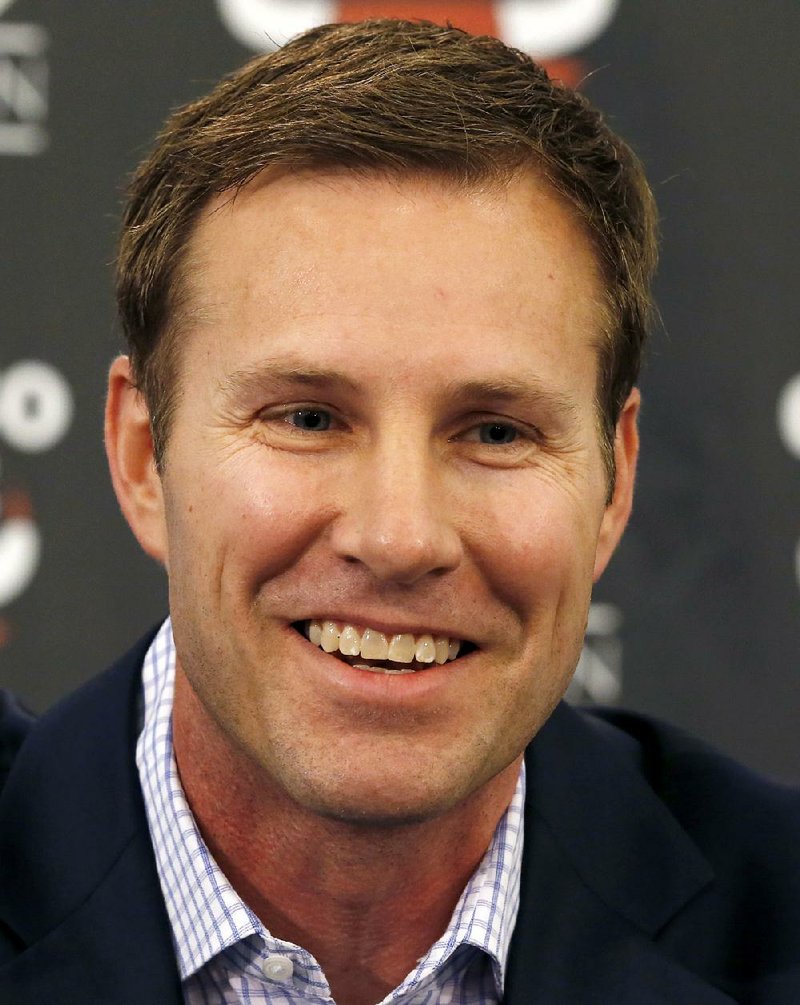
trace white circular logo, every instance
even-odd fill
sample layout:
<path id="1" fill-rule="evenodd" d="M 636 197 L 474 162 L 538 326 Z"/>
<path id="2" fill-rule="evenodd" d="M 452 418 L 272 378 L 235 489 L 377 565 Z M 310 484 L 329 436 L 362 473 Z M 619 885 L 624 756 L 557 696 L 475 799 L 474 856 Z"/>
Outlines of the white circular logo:
<path id="1" fill-rule="evenodd" d="M 604 31 L 614 16 L 620 0 L 462 0 L 452 4 L 451 19 L 455 25 L 459 23 L 459 11 L 475 5 L 491 10 L 496 26 L 496 32 L 510 44 L 529 52 L 536 58 L 547 59 L 565 56 L 586 46 Z M 256 51 L 270 51 L 295 35 L 323 23 L 335 21 L 348 12 L 346 3 L 335 0 L 216 0 L 220 18 L 232 35 L 244 45 Z M 363 16 L 382 14 L 380 2 L 362 4 L 358 7 Z"/>
<path id="2" fill-rule="evenodd" d="M 779 434 L 788 452 L 800 461 L 800 373 L 789 380 L 782 390 L 778 398 L 776 419 Z M 800 585 L 800 540 L 795 550 L 795 570 L 798 582 Z"/>
<path id="3" fill-rule="evenodd" d="M 52 367 L 42 362 L 30 360 L 17 362 L 0 375 L 0 435 L 13 448 L 26 453 L 39 453 L 52 447 L 65 435 L 73 416 L 73 400 L 69 386 L 63 377 Z"/>
<path id="4" fill-rule="evenodd" d="M 508 43 L 529 53 L 537 59 L 550 59 L 565 56 L 585 47 L 606 30 L 617 10 L 619 0 L 500 0 L 496 4 L 499 33 Z"/>
<path id="5" fill-rule="evenodd" d="M 786 448 L 795 457 L 800 460 L 800 374 L 798 374 L 786 384 L 778 398 L 777 411 L 777 420 L 778 430 Z"/>
<path id="6" fill-rule="evenodd" d="M 31 519 L 22 517 L 12 517 L 0 523 L 0 608 L 4 607 L 23 593 L 33 579 L 39 563 L 41 548 L 41 542 L 39 530 Z"/>
<path id="7" fill-rule="evenodd" d="M 269 51 L 282 44 L 295 35 L 318 25 L 335 20 L 337 4 L 332 0 L 216 0 L 221 19 L 230 32 L 240 43 L 256 51 Z"/>

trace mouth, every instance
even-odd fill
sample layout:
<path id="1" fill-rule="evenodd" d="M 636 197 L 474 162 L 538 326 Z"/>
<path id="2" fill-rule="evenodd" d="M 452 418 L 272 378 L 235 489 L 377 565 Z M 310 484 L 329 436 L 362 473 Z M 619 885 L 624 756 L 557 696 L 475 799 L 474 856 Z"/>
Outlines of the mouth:
<path id="1" fill-rule="evenodd" d="M 452 662 L 477 649 L 470 641 L 427 632 L 388 634 L 369 627 L 362 627 L 330 620 L 310 620 L 295 623 L 291 626 L 318 648 L 357 669 L 384 674 L 411 674 Z"/>

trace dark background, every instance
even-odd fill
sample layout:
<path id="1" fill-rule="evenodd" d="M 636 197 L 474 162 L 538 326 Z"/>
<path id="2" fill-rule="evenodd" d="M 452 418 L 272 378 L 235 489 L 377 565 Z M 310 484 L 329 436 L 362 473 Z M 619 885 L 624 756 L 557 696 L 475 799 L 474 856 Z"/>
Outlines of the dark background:
<path id="1" fill-rule="evenodd" d="M 761 770 L 800 781 L 800 592 L 796 553 L 800 536 L 800 443 L 780 437 L 776 416 L 779 395 L 800 369 L 796 288 L 800 7 L 796 0 L 623 0 L 602 35 L 572 55 L 591 74 L 582 87 L 641 153 L 662 209 L 663 255 L 657 287 L 664 328 L 655 333 L 644 378 L 643 450 L 635 515 L 624 543 L 599 588 L 582 674 L 585 693 L 672 719 Z M 41 540 L 41 557 L 31 582 L 0 609 L 0 685 L 11 686 L 37 711 L 101 668 L 166 611 L 164 576 L 138 550 L 117 509 L 106 474 L 101 435 L 105 372 L 119 345 L 114 323 L 110 266 L 124 178 L 140 159 L 169 109 L 207 90 L 221 74 L 236 67 L 252 53 L 230 33 L 214 0 L 131 0 L 114 4 L 91 0 L 0 0 L 0 64 L 14 71 L 0 80 L 0 399 L 4 372 L 23 359 L 43 360 L 67 379 L 75 406 L 72 421 L 60 440 L 36 454 L 15 448 L 0 423 L 0 533 L 22 497 Z M 39 25 L 47 42 L 20 56 L 9 27 Z M 42 148 L 28 153 L 9 151 L 6 126 L 27 126 Z M 47 105 L 37 110 L 12 83 L 25 77 Z"/>

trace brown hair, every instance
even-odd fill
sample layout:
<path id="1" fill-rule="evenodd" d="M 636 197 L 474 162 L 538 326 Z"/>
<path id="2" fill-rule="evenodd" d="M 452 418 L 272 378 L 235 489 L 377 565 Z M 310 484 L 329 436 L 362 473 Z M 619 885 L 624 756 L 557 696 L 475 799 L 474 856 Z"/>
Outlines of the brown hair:
<path id="1" fill-rule="evenodd" d="M 167 121 L 150 156 L 140 165 L 131 182 L 120 243 L 117 274 L 118 306 L 136 381 L 150 409 L 156 462 L 162 462 L 177 393 L 178 324 L 184 295 L 180 281 L 181 259 L 199 212 L 214 194 L 239 189 L 268 166 L 282 170 L 346 168 L 362 173 L 437 174 L 466 185 L 506 180 L 525 168 L 537 171 L 571 204 L 592 239 L 606 283 L 608 329 L 600 333 L 598 410 L 609 481 L 613 485 L 613 443 L 617 417 L 637 377 L 651 309 L 650 284 L 656 261 L 656 210 L 639 160 L 583 95 L 554 83 L 530 57 L 493 38 L 425 22 L 374 19 L 354 24 L 330 24 L 307 31 L 273 53 L 256 58 L 220 82 L 209 95 L 175 112 Z"/>

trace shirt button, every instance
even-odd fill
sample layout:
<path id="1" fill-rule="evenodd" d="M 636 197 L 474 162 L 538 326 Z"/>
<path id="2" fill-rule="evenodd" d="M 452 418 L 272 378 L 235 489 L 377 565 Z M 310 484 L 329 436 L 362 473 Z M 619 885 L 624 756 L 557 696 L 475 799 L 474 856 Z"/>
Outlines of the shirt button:
<path id="1" fill-rule="evenodd" d="M 281 956 L 275 955 L 271 955 L 266 958 L 262 965 L 262 971 L 265 976 L 270 979 L 282 982 L 288 981 L 292 977 L 294 968 L 291 960 Z"/>

